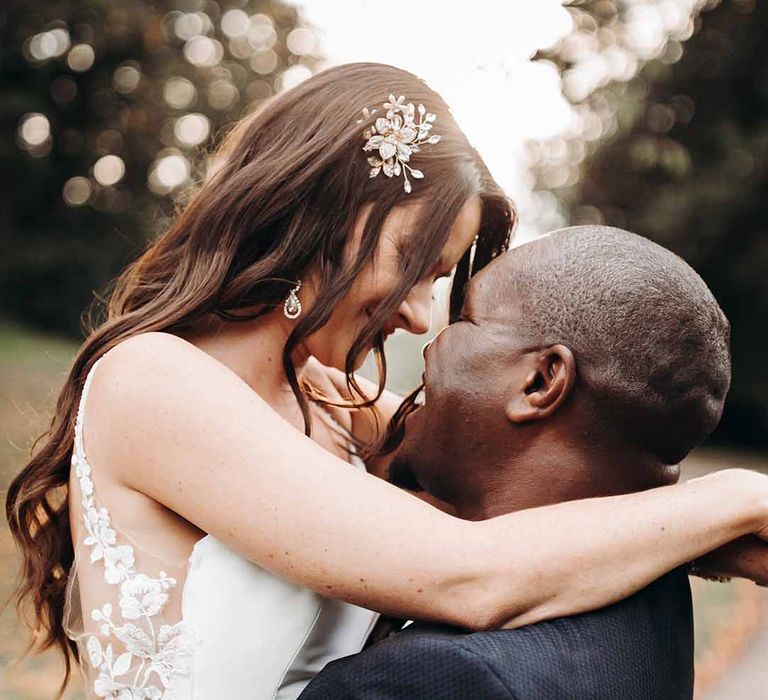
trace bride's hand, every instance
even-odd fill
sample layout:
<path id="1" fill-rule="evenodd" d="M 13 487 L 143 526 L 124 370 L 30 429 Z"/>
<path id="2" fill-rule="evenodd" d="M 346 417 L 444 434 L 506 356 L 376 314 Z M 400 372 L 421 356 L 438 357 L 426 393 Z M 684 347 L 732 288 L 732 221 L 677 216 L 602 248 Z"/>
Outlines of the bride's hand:
<path id="1" fill-rule="evenodd" d="M 713 473 L 692 481 L 716 478 L 718 474 L 727 474 L 731 483 L 737 484 L 740 492 L 748 495 L 758 508 L 751 529 L 752 533 L 734 540 L 696 559 L 692 564 L 690 573 L 705 578 L 728 578 L 735 577 L 749 579 L 762 586 L 768 586 L 768 475 L 749 469 L 735 468 Z M 734 496 L 725 489 L 721 497 L 728 499 Z"/>
<path id="2" fill-rule="evenodd" d="M 749 535 L 733 541 L 697 559 L 690 573 L 704 578 L 735 577 L 749 579 L 762 586 L 768 586 L 768 542 L 755 535 Z"/>

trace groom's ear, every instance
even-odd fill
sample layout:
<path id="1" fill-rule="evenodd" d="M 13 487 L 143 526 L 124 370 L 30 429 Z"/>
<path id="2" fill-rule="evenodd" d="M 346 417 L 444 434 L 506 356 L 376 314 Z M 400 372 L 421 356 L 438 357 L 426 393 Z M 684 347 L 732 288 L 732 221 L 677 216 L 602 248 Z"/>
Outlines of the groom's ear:
<path id="1" fill-rule="evenodd" d="M 550 347 L 527 353 L 515 367 L 516 376 L 513 385 L 514 395 L 509 398 L 505 408 L 506 417 L 513 423 L 523 423 L 547 418 L 557 411 L 572 393 L 576 378 L 576 362 L 572 351 L 564 345 L 558 344 Z"/>

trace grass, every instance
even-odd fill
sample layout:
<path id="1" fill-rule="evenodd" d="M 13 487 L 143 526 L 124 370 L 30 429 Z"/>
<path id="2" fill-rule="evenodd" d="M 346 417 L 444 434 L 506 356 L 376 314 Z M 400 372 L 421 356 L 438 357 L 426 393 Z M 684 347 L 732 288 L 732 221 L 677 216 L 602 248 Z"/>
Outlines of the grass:
<path id="1" fill-rule="evenodd" d="M 6 322 L 0 322 L 0 421 L 0 492 L 4 494 L 11 479 L 23 465 L 35 437 L 45 430 L 59 389 L 64 380 L 76 348 L 70 341 L 32 332 Z M 29 632 L 17 619 L 13 606 L 9 606 L 0 615 L 0 699 L 39 700 L 53 698 L 60 682 L 62 665 L 56 654 L 52 652 L 17 660 L 29 640 Z M 697 661 L 702 659 L 713 647 L 719 637 L 730 632 L 739 602 L 736 586 L 724 584 L 711 584 L 695 579 L 693 588 L 696 619 Z M 768 460 L 764 456 L 707 450 L 698 452 L 685 462 L 684 471 L 688 477 L 714 469 L 744 464 L 768 469 Z M 0 602 L 5 602 L 12 589 L 19 561 L 4 518 L 0 522 Z M 390 348 L 396 356 L 390 364 L 393 374 L 404 374 L 399 369 L 407 368 L 400 345 Z M 75 678 L 64 697 L 69 699 L 81 696 L 80 678 Z M 403 376 L 402 387 L 410 387 L 419 377 Z M 418 348 L 407 346 L 409 353 L 418 352 Z"/>
<path id="2" fill-rule="evenodd" d="M 24 330 L 12 324 L 2 322 L 0 326 L 0 458 L 0 492 L 4 496 L 9 482 L 24 464 L 34 439 L 46 429 L 55 402 L 57 390 L 63 382 L 76 347 L 68 341 Z M 51 651 L 35 656 L 19 657 L 30 639 L 29 629 L 17 618 L 12 603 L 0 613 L 0 696 L 5 700 L 47 700 L 54 697 L 62 677 L 63 665 L 57 654 Z M 18 555 L 3 517 L 0 523 L 0 605 L 6 602 L 13 588 L 19 567 Z M 75 678 L 64 698 L 81 697 L 79 678 Z"/>

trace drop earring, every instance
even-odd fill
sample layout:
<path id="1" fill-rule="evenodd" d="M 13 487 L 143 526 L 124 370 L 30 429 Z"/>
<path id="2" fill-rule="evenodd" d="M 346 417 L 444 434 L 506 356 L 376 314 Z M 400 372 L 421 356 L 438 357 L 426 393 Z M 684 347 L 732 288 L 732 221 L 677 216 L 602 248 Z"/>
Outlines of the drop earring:
<path id="1" fill-rule="evenodd" d="M 292 320 L 297 318 L 302 312 L 302 306 L 297 292 L 300 290 L 302 283 L 300 279 L 297 284 L 290 292 L 284 303 L 284 314 L 287 318 Z"/>

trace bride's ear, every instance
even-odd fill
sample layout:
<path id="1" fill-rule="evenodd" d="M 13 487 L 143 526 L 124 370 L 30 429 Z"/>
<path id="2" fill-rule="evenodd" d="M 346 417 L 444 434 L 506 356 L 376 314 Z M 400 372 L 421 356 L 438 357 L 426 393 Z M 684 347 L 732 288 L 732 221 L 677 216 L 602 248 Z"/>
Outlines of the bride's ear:
<path id="1" fill-rule="evenodd" d="M 524 423 L 549 417 L 561 406 L 572 393 L 576 378 L 576 362 L 572 351 L 566 346 L 558 344 L 550 347 L 526 354 L 516 365 L 515 372 L 517 376 L 514 385 L 514 395 L 510 397 L 505 408 L 506 417 L 513 423 Z"/>

